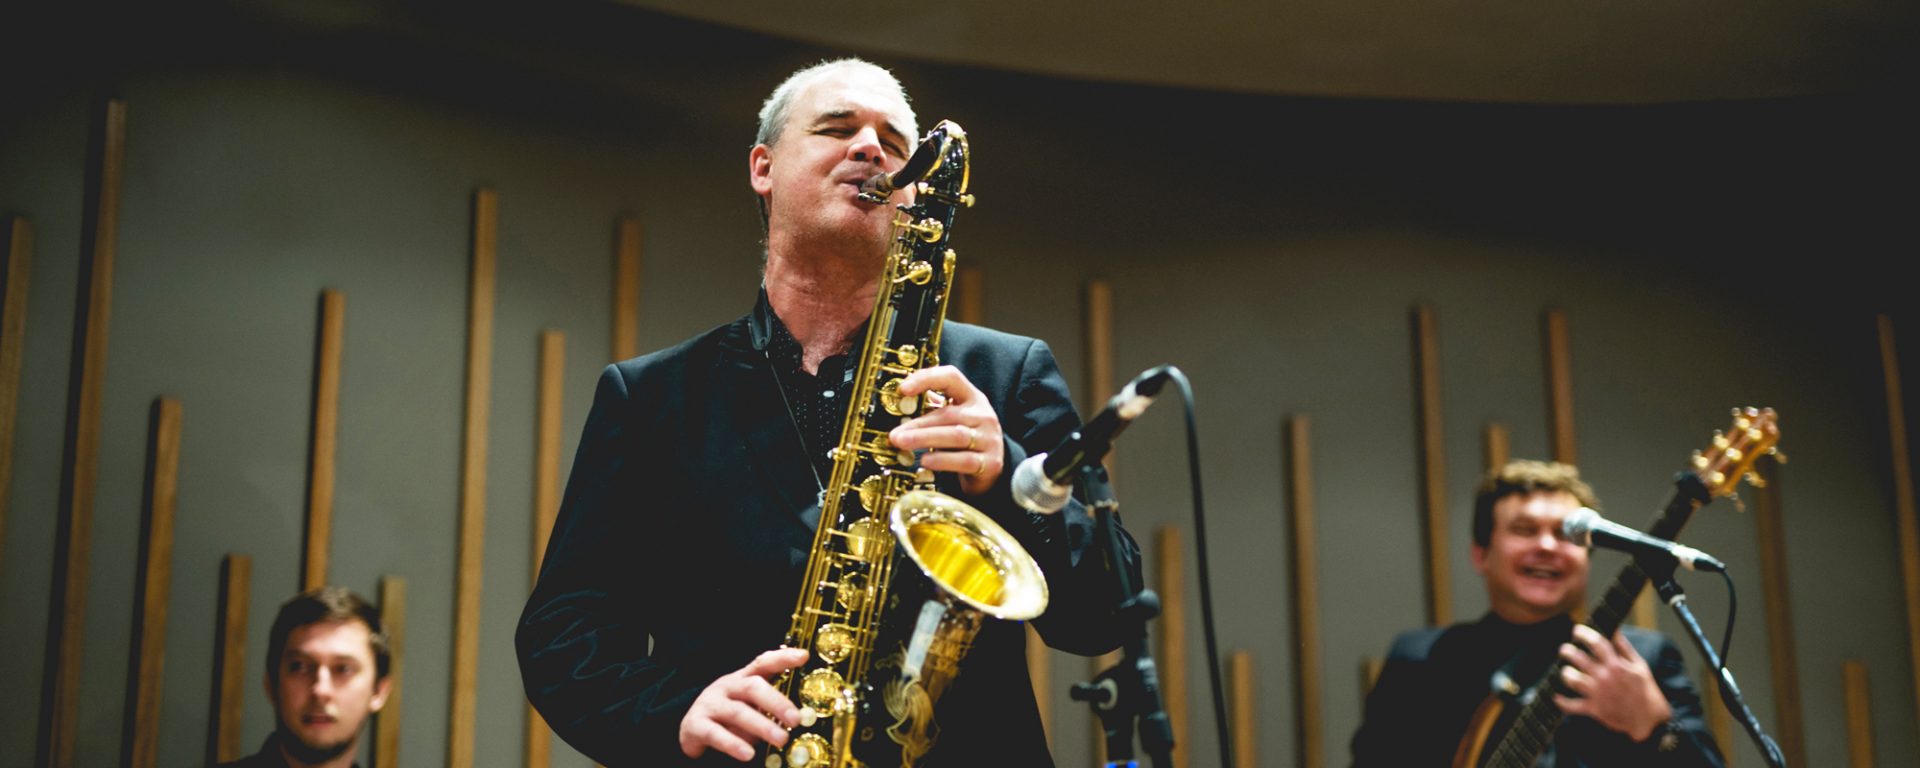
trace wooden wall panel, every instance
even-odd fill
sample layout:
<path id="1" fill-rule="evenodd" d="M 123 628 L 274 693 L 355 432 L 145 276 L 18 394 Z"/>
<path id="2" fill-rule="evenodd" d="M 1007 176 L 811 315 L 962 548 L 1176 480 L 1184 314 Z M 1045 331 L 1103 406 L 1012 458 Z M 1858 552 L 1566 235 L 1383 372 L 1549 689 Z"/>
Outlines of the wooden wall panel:
<path id="1" fill-rule="evenodd" d="M 375 715 L 373 726 L 373 768 L 397 768 L 401 727 L 401 700 L 404 690 L 402 674 L 405 656 L 405 580 L 399 577 L 385 576 L 379 580 L 379 605 L 382 627 L 387 634 L 390 653 L 389 678 L 391 682 L 389 695 L 382 710 Z"/>
<path id="2" fill-rule="evenodd" d="M 227 554 L 221 564 L 214 653 L 215 667 L 211 691 L 208 743 L 208 763 L 233 762 L 241 757 L 241 731 L 246 674 L 245 662 L 250 594 L 250 557 L 239 554 Z"/>
<path id="3" fill-rule="evenodd" d="M 1900 552 L 1909 636 L 1910 669 L 1914 678 L 1910 693 L 1920 699 L 1920 521 L 1916 521 L 1916 508 L 1900 373 L 1892 318 L 1881 314 L 1876 319 L 1887 406 L 1893 484 L 1895 495 L 1896 536 Z M 1915 712 L 1920 715 L 1920 705 Z"/>
<path id="4" fill-rule="evenodd" d="M 150 432 L 142 508 L 128 685 L 123 723 L 121 764 L 123 768 L 155 768 L 159 738 L 161 693 L 179 462 L 182 409 L 180 400 L 163 397 L 153 403 L 150 415 Z"/>
<path id="5" fill-rule="evenodd" d="M 984 323 L 984 277 L 982 269 L 977 266 L 961 266 L 956 269 L 955 282 L 951 295 L 953 318 L 966 323 L 978 325 Z"/>
<path id="6" fill-rule="evenodd" d="M 1105 394 L 1113 389 L 1112 287 L 1108 280 L 1097 278 L 1088 281 L 1083 292 L 1083 322 L 1086 368 L 1086 385 L 1081 394 L 1082 400 L 1081 412 L 1087 414 L 1095 413 Z M 1095 717 L 1090 731 L 1094 761 L 1103 763 L 1107 759 L 1103 726 Z M 1089 679 L 1121 661 L 1122 653 L 1116 650 L 1092 659 L 1089 664 Z M 1111 473 L 1114 467 L 1113 456 L 1110 452 L 1105 463 Z"/>
<path id="7" fill-rule="evenodd" d="M 531 581 L 537 583 L 545 549 L 555 521 L 560 500 L 560 457 L 565 348 L 565 334 L 556 330 L 547 330 L 540 335 L 535 458 L 534 509 L 531 545 Z M 530 768 L 547 768 L 551 762 L 551 730 L 540 714 L 528 703 L 526 715 L 526 765 Z"/>
<path id="8" fill-rule="evenodd" d="M 101 399 L 106 360 L 113 266 L 117 242 L 117 219 L 125 146 L 126 104 L 119 100 L 105 100 L 97 109 L 90 138 L 82 237 L 64 445 L 41 705 L 41 727 L 36 747 L 36 766 L 69 768 L 73 765 L 80 687 L 92 511 L 98 467 Z"/>
<path id="9" fill-rule="evenodd" d="M 1544 314 L 1546 357 L 1553 461 L 1578 465 L 1575 444 L 1570 343 L 1565 313 L 1557 309 L 1549 309 Z"/>
<path id="10" fill-rule="evenodd" d="M 1437 330 L 1432 308 L 1418 305 L 1413 312 L 1415 339 L 1418 442 L 1421 483 L 1421 499 L 1426 561 L 1428 624 L 1445 625 L 1451 623 L 1451 607 L 1448 547 L 1448 513 L 1446 503 L 1444 438 L 1439 373 Z"/>
<path id="11" fill-rule="evenodd" d="M 1294 646 L 1296 650 L 1294 670 L 1296 683 L 1296 765 L 1306 768 L 1319 768 L 1325 764 L 1323 733 L 1320 628 L 1317 582 L 1316 543 L 1310 445 L 1310 418 L 1296 414 L 1287 421 L 1285 432 L 1287 451 L 1285 474 L 1287 481 L 1287 513 L 1289 518 Z M 1255 764 L 1240 758 L 1245 765 Z"/>
<path id="12" fill-rule="evenodd" d="M 466 379 L 462 447 L 454 617 L 454 641 L 447 752 L 447 768 L 473 768 L 478 656 L 480 636 L 480 605 L 485 508 L 486 465 L 494 300 L 498 196 L 494 190 L 482 188 L 474 194 Z"/>
<path id="13" fill-rule="evenodd" d="M 32 226 L 26 218 L 15 216 L 4 217 L 4 235 L 0 237 L 0 553 L 4 553 L 7 512 L 10 498 L 10 485 L 25 326 L 32 248 Z"/>
<path id="14" fill-rule="evenodd" d="M 1876 762 L 1873 741 L 1869 678 L 1865 665 L 1857 660 L 1847 660 L 1843 666 L 1843 682 L 1848 740 L 1849 764 L 1851 768 L 1873 768 Z"/>
<path id="15" fill-rule="evenodd" d="M 1243 649 L 1232 653 L 1228 659 L 1229 694 L 1231 703 L 1231 728 L 1235 768 L 1255 768 L 1258 764 L 1259 721 L 1257 715 L 1257 690 L 1254 666 L 1251 654 Z"/>
<path id="16" fill-rule="evenodd" d="M 1715 668 L 1703 666 L 1697 679 L 1702 680 L 1701 693 L 1707 722 L 1715 742 L 1721 749 L 1725 768 L 1733 768 L 1736 755 L 1734 748 L 1736 739 L 1746 738 L 1745 730 L 1736 730 L 1732 717 L 1719 693 L 1719 682 Z"/>
<path id="17" fill-rule="evenodd" d="M 1489 473 L 1511 461 L 1510 434 L 1508 428 L 1502 423 L 1487 423 L 1484 432 L 1484 466 Z"/>
<path id="18" fill-rule="evenodd" d="M 1155 530 L 1155 590 L 1162 600 L 1162 612 L 1157 622 L 1157 664 L 1160 675 L 1163 709 L 1167 713 L 1177 748 L 1172 756 L 1175 768 L 1185 768 L 1192 763 L 1189 758 L 1192 744 L 1189 738 L 1189 675 L 1186 661 L 1188 657 L 1184 616 L 1184 552 L 1179 528 L 1162 526 Z"/>
<path id="19" fill-rule="evenodd" d="M 337 290 L 326 290 L 321 293 L 311 410 L 311 425 L 307 503 L 300 586 L 304 592 L 327 584 L 328 559 L 334 494 L 339 395 L 341 376 L 340 364 L 344 323 L 344 295 Z"/>
<path id="20" fill-rule="evenodd" d="M 617 219 L 613 284 L 614 290 L 611 347 L 613 361 L 625 360 L 640 354 L 638 336 L 638 308 L 641 260 L 641 229 L 639 219 L 626 215 Z"/>
<path id="21" fill-rule="evenodd" d="M 1755 520 L 1757 527 L 1765 617 L 1768 632 L 1775 715 L 1774 734 L 1788 765 L 1806 765 L 1804 721 L 1797 664 L 1797 645 L 1793 628 L 1781 488 L 1781 464 L 1771 455 L 1762 455 L 1756 462 L 1755 471 L 1767 485 L 1755 491 Z"/>

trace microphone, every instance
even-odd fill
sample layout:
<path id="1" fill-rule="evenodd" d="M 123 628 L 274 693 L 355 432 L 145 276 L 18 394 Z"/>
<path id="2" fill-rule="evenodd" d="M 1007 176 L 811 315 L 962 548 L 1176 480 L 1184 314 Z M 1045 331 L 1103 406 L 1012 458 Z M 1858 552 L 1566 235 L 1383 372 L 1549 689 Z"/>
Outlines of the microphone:
<path id="1" fill-rule="evenodd" d="M 1659 554 L 1672 559 L 1679 565 L 1691 570 L 1717 572 L 1725 572 L 1725 565 L 1706 553 L 1668 540 L 1655 537 L 1605 519 L 1597 511 L 1582 506 L 1564 519 L 1562 530 L 1568 539 L 1584 545 L 1608 548 L 1626 552 L 1638 557 L 1644 554 Z"/>
<path id="2" fill-rule="evenodd" d="M 1051 451 L 1030 456 L 1017 466 L 1010 482 L 1013 498 L 1020 506 L 1039 514 L 1052 514 L 1065 505 L 1071 491 L 1070 480 L 1072 475 L 1082 468 L 1098 462 L 1108 452 L 1112 440 L 1149 406 L 1157 393 L 1171 376 L 1171 367 L 1162 365 L 1149 370 L 1134 379 L 1091 420 L 1070 435 Z"/>

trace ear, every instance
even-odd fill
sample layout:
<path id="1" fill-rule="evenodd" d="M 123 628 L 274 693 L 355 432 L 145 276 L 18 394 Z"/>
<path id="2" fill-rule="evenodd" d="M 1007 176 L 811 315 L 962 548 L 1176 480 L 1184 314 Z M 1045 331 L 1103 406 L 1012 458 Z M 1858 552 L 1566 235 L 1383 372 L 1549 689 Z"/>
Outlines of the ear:
<path id="1" fill-rule="evenodd" d="M 1486 561 L 1487 549 L 1485 546 L 1475 543 L 1470 546 L 1470 560 L 1474 570 L 1484 576 L 1487 572 L 1487 565 Z"/>
<path id="2" fill-rule="evenodd" d="M 390 675 L 377 681 L 374 694 L 370 702 L 370 712 L 380 712 L 390 695 L 394 679 Z"/>
<path id="3" fill-rule="evenodd" d="M 765 197 L 770 194 L 772 187 L 770 172 L 772 160 L 770 148 L 763 144 L 753 146 L 749 156 L 749 179 L 751 188 L 760 196 Z"/>

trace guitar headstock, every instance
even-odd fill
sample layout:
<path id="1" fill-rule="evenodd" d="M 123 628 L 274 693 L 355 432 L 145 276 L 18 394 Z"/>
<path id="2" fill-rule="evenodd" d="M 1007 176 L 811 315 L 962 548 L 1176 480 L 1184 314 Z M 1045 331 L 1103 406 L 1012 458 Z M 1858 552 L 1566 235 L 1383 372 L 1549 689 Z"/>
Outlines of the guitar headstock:
<path id="1" fill-rule="evenodd" d="M 1774 454 L 1781 461 L 1785 460 L 1775 448 L 1780 435 L 1775 411 L 1771 408 L 1734 408 L 1731 427 L 1724 432 L 1715 432 L 1709 449 L 1694 452 L 1692 462 L 1693 470 L 1714 497 L 1733 496 L 1742 477 L 1756 487 L 1764 487 L 1764 481 L 1753 473 L 1753 466 L 1761 455 Z"/>

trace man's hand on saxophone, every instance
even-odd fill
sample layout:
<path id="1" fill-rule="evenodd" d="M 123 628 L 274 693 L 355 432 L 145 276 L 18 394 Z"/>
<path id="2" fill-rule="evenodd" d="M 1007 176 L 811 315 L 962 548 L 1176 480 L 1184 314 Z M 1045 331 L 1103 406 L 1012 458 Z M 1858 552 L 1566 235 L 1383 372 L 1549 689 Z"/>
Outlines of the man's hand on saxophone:
<path id="1" fill-rule="evenodd" d="M 744 667 L 721 677 L 706 687 L 693 703 L 679 726 L 680 749 L 687 757 L 698 758 L 711 748 L 745 762 L 753 758 L 756 745 L 764 742 L 783 747 L 787 739 L 786 730 L 800 721 L 798 709 L 769 682 L 769 678 L 804 664 L 810 655 L 805 649 L 779 648 L 761 654 Z M 779 720 L 770 719 L 765 713 L 777 713 Z"/>
<path id="2" fill-rule="evenodd" d="M 979 496 L 991 489 L 1005 467 L 1005 449 L 1000 421 L 989 400 L 955 366 L 944 365 L 920 370 L 904 378 L 899 393 L 909 397 L 926 393 L 929 407 L 922 415 L 902 423 L 890 432 L 891 441 L 902 449 L 916 451 L 928 449 L 920 458 L 921 467 L 937 472 L 950 472 L 959 475 L 962 492 L 970 496 Z"/>

